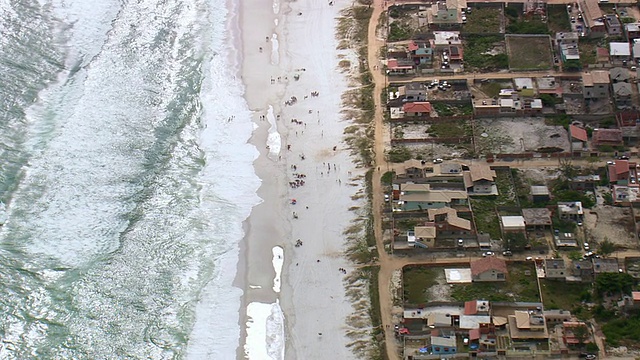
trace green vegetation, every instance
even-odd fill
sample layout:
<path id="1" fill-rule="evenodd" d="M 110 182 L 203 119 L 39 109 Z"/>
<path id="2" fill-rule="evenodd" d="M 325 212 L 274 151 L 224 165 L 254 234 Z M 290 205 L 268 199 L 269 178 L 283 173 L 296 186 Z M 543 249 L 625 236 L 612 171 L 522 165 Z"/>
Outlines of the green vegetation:
<path id="1" fill-rule="evenodd" d="M 384 173 L 381 178 L 381 183 L 384 185 L 388 185 L 386 186 L 392 185 L 393 179 L 395 177 L 395 173 L 392 171 L 388 171 Z"/>
<path id="2" fill-rule="evenodd" d="M 507 69 L 509 66 L 509 59 L 507 55 L 503 53 L 492 54 L 493 51 L 497 44 L 501 44 L 503 41 L 503 37 L 494 35 L 492 36 L 468 35 L 465 39 L 465 63 L 467 67 L 488 71 L 489 70 L 494 70 Z"/>
<path id="3" fill-rule="evenodd" d="M 499 194 L 495 200 L 496 206 L 519 206 L 518 199 L 517 201 L 515 186 L 511 180 L 510 171 L 498 170 L 496 172 L 496 178 L 495 180 L 498 191 Z"/>
<path id="4" fill-rule="evenodd" d="M 580 60 L 568 60 L 563 63 L 563 69 L 566 71 L 573 71 L 573 72 L 582 70 L 582 64 Z"/>
<path id="5" fill-rule="evenodd" d="M 488 282 L 484 283 L 480 282 L 469 284 L 454 284 L 451 290 L 451 296 L 457 301 L 467 301 L 481 299 L 492 301 L 513 301 L 536 302 L 540 301 L 540 297 L 538 291 L 535 268 L 532 263 L 516 263 L 508 265 L 508 270 L 507 281 L 503 282 Z"/>
<path id="6" fill-rule="evenodd" d="M 472 12 L 467 15 L 467 20 L 462 29 L 462 34 L 497 34 L 501 32 L 501 16 L 497 7 L 484 7 L 482 8 L 475 8 Z M 467 56 L 465 51 L 465 57 Z"/>
<path id="7" fill-rule="evenodd" d="M 581 201 L 584 208 L 592 208 L 595 204 L 595 200 L 592 195 L 582 192 L 574 190 L 562 189 L 555 189 L 552 191 L 554 199 L 558 202 L 564 202 Z"/>
<path id="8" fill-rule="evenodd" d="M 597 42 L 587 40 L 583 40 L 583 38 L 580 38 L 578 45 L 580 56 L 580 60 L 583 66 L 586 66 L 590 64 L 595 64 L 597 59 Z"/>
<path id="9" fill-rule="evenodd" d="M 465 121 L 457 120 L 459 121 L 452 121 L 432 123 L 427 130 L 430 136 L 437 137 L 447 138 L 448 137 L 456 137 L 471 136 L 471 126 Z"/>
<path id="10" fill-rule="evenodd" d="M 443 268 L 434 268 L 413 266 L 403 268 L 403 278 L 404 300 L 405 303 L 415 305 L 424 303 L 429 301 L 426 291 L 432 286 L 436 285 L 437 283 L 436 279 L 440 272 L 444 271 Z"/>
<path id="11" fill-rule="evenodd" d="M 413 34 L 413 30 L 409 24 L 409 23 L 396 20 L 390 24 L 389 28 L 388 41 L 391 42 L 407 40 L 411 39 Z"/>
<path id="12" fill-rule="evenodd" d="M 470 105 L 454 105 L 436 102 L 431 104 L 439 116 L 450 116 L 471 115 L 473 112 L 473 107 Z"/>
<path id="13" fill-rule="evenodd" d="M 561 4 L 562 5 L 547 5 L 547 18 L 549 30 L 552 32 L 560 32 L 571 31 L 571 26 L 569 17 L 565 5 Z"/>
<path id="14" fill-rule="evenodd" d="M 601 273 L 596 277 L 595 287 L 596 293 L 601 296 L 613 296 L 617 295 L 630 294 L 633 286 L 635 285 L 635 279 L 630 275 L 626 273 Z"/>
<path id="15" fill-rule="evenodd" d="M 551 107 L 557 104 L 562 102 L 562 99 L 561 99 L 556 96 L 549 94 L 540 94 L 539 97 L 541 99 L 544 106 L 549 106 Z"/>
<path id="16" fill-rule="evenodd" d="M 492 98 L 498 97 L 499 93 L 503 89 L 511 87 L 507 84 L 502 83 L 493 81 L 489 81 L 482 83 L 480 86 L 481 91 L 489 97 Z"/>
<path id="17" fill-rule="evenodd" d="M 565 281 L 558 281 L 546 279 L 541 279 L 542 298 L 545 309 L 554 309 L 569 310 L 574 313 L 574 308 L 580 307 L 582 302 L 591 302 L 591 284 L 577 283 L 569 283 Z"/>
<path id="18" fill-rule="evenodd" d="M 509 68 L 519 70 L 530 70 L 550 69 L 552 57 L 549 36 L 513 37 L 506 36 L 506 40 L 508 48 L 508 53 L 514 55 L 509 57 Z"/>
<path id="19" fill-rule="evenodd" d="M 513 34 L 545 34 L 549 33 L 546 23 L 542 21 L 539 17 L 524 18 L 520 16 L 522 13 L 523 9 L 522 5 L 517 5 L 512 3 L 505 6 L 505 15 L 508 22 L 506 29 L 506 33 Z"/>
<path id="20" fill-rule="evenodd" d="M 408 148 L 407 148 L 403 146 L 395 146 L 387 152 L 387 156 L 389 161 L 395 163 L 400 163 L 408 160 L 412 158 L 411 153 Z"/>
<path id="21" fill-rule="evenodd" d="M 602 330 L 606 337 L 607 345 L 612 346 L 627 345 L 636 346 L 640 345 L 640 314 L 637 314 L 630 317 L 618 318 L 608 322 L 602 326 Z"/>
<path id="22" fill-rule="evenodd" d="M 636 22 L 636 19 L 633 17 L 621 17 L 620 20 L 621 23 L 624 24 L 632 23 Z"/>
<path id="23" fill-rule="evenodd" d="M 472 209 L 475 219 L 475 224 L 479 233 L 486 233 L 490 235 L 492 239 L 501 239 L 501 232 L 498 218 L 495 209 L 495 196 L 485 196 L 470 199 Z"/>
<path id="24" fill-rule="evenodd" d="M 599 243 L 598 248 L 598 254 L 599 254 L 606 257 L 616 251 L 617 247 L 617 245 L 609 240 L 606 236 L 603 241 Z"/>

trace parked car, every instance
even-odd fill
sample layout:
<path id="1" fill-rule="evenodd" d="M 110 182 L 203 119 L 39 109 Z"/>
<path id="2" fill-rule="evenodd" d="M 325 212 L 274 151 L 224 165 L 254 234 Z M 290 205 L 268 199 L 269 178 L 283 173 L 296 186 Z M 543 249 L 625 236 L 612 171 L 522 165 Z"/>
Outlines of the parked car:
<path id="1" fill-rule="evenodd" d="M 439 158 L 435 159 L 433 161 L 434 164 L 439 164 L 443 162 L 443 159 Z"/>
<path id="2" fill-rule="evenodd" d="M 589 250 L 590 248 L 589 244 L 586 242 L 582 245 L 584 246 L 584 250 Z"/>
<path id="3" fill-rule="evenodd" d="M 503 251 L 503 256 L 513 256 L 513 253 L 511 251 L 507 250 L 508 251 Z"/>
<path id="4" fill-rule="evenodd" d="M 485 252 L 481 255 L 484 257 L 492 256 L 495 255 L 493 252 L 489 251 Z"/>

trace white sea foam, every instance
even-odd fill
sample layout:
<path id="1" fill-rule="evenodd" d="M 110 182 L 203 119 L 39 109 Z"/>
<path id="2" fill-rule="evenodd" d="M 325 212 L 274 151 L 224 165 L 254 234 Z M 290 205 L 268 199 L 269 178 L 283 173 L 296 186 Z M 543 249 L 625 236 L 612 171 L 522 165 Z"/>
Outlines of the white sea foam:
<path id="1" fill-rule="evenodd" d="M 274 33 L 271 37 L 272 50 L 271 53 L 271 64 L 274 65 L 278 65 L 279 63 L 279 45 L 278 38 L 277 34 Z"/>
<path id="2" fill-rule="evenodd" d="M 269 149 L 269 154 L 272 159 L 277 159 L 280 153 L 281 149 L 281 136 L 277 128 L 276 118 L 275 118 L 273 106 L 270 105 L 268 109 L 266 117 L 270 125 L 268 132 L 267 145 Z"/>
<path id="3" fill-rule="evenodd" d="M 280 10 L 280 4 L 279 0 L 274 0 L 272 6 L 274 14 L 278 14 Z"/>
<path id="4" fill-rule="evenodd" d="M 247 307 L 247 336 L 244 350 L 246 358 L 250 360 L 280 360 L 284 359 L 285 352 L 284 325 L 284 315 L 278 303 L 268 304 L 256 302 L 252 302 Z"/>
<path id="5" fill-rule="evenodd" d="M 276 246 L 272 250 L 273 256 L 272 263 L 275 271 L 274 284 L 273 288 L 274 292 L 279 293 L 281 286 L 281 275 L 284 262 L 284 252 L 282 247 Z"/>

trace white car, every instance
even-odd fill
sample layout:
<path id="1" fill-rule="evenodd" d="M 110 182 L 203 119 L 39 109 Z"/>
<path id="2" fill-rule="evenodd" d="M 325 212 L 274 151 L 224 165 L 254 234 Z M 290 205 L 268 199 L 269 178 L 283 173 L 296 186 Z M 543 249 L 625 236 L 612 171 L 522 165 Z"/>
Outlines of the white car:
<path id="1" fill-rule="evenodd" d="M 532 261 L 533 259 L 533 257 L 529 256 L 530 257 L 526 257 L 527 262 L 528 261 Z"/>
<path id="2" fill-rule="evenodd" d="M 585 242 L 583 245 L 584 246 L 584 250 L 589 250 L 590 248 L 589 244 Z"/>
<path id="3" fill-rule="evenodd" d="M 433 161 L 434 164 L 439 164 L 443 162 L 443 159 L 439 158 L 435 159 Z"/>
<path id="4" fill-rule="evenodd" d="M 494 254 L 493 252 L 489 251 L 482 254 L 483 257 L 493 256 Z"/>
<path id="5" fill-rule="evenodd" d="M 390 197 L 389 194 L 384 194 L 384 198 L 385 202 L 389 202 L 390 201 Z"/>

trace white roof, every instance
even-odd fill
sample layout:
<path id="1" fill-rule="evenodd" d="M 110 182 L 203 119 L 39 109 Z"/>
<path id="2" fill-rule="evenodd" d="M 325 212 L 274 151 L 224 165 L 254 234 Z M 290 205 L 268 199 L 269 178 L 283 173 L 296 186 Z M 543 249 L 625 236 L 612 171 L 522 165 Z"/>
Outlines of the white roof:
<path id="1" fill-rule="evenodd" d="M 514 78 L 514 82 L 516 86 L 516 89 L 520 90 L 523 89 L 533 89 L 533 82 L 532 78 Z"/>
<path id="2" fill-rule="evenodd" d="M 500 106 L 502 107 L 506 107 L 513 108 L 514 104 L 514 100 L 512 99 L 500 99 Z"/>
<path id="3" fill-rule="evenodd" d="M 456 347 L 456 340 L 455 336 L 451 337 L 452 338 L 436 336 L 432 336 L 431 339 L 431 345 L 433 346 L 452 347 Z"/>
<path id="4" fill-rule="evenodd" d="M 540 99 L 533 99 L 531 103 L 531 108 L 536 109 L 541 109 L 543 107 L 542 100 Z"/>
<path id="5" fill-rule="evenodd" d="M 631 52 L 629 43 L 625 42 L 612 42 L 608 45 L 610 45 L 610 55 L 613 56 L 630 56 Z"/>
<path id="6" fill-rule="evenodd" d="M 503 225 L 504 228 L 509 229 L 514 229 L 525 228 L 525 224 L 524 217 L 522 216 L 501 216 L 501 221 Z"/>
<path id="7" fill-rule="evenodd" d="M 640 31 L 640 23 L 629 23 L 625 25 L 627 30 L 627 31 L 636 32 Z"/>
<path id="8" fill-rule="evenodd" d="M 633 54 L 634 58 L 640 58 L 640 42 L 634 42 L 633 47 Z"/>
<path id="9" fill-rule="evenodd" d="M 491 317 L 488 315 L 460 315 L 460 329 L 464 329 L 468 330 L 473 329 L 478 329 L 480 326 L 480 324 L 487 324 L 491 323 Z"/>

